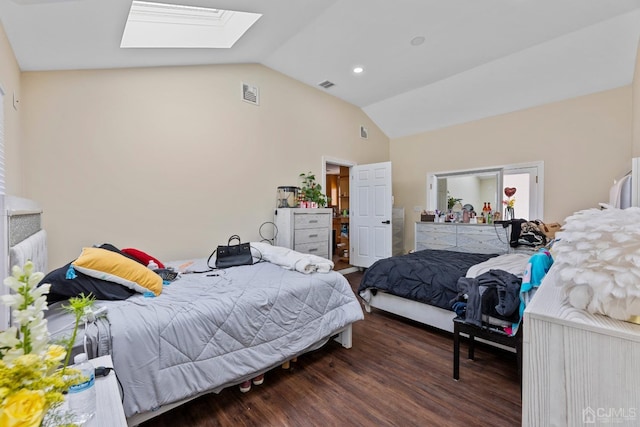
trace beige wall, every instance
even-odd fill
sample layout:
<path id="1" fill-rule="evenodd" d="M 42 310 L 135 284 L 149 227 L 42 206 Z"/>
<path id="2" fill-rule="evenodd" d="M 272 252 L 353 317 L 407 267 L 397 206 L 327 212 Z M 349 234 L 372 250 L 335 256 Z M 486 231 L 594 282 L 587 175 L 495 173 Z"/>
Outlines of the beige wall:
<path id="1" fill-rule="evenodd" d="M 75 257 L 81 246 L 106 241 L 122 246 L 137 246 L 165 259 L 205 255 L 231 233 L 240 233 L 244 239 L 257 239 L 259 224 L 270 219 L 277 185 L 297 185 L 297 175 L 303 171 L 321 172 L 321 155 L 363 163 L 392 160 L 395 203 L 406 210 L 406 249 L 413 247 L 413 222 L 419 218 L 412 207 L 425 205 L 425 181 L 427 172 L 536 161 L 545 161 L 545 220 L 554 221 L 607 199 L 610 182 L 630 169 L 630 156 L 640 156 L 640 59 L 630 86 L 404 138 L 389 141 L 360 110 L 259 65 L 166 68 L 35 73 L 20 74 L 14 55 L 0 26 L 0 82 L 5 89 L 7 186 L 8 193 L 38 200 L 45 209 L 44 223 L 49 232 L 51 268 Z M 239 101 L 240 81 L 252 83 L 261 88 L 260 108 Z M 369 141 L 356 137 L 360 123 L 370 128 Z M 12 109 L 11 97 L 14 91 L 21 97 L 19 110 Z"/>
<path id="2" fill-rule="evenodd" d="M 7 193 L 18 196 L 22 196 L 23 189 L 22 184 L 22 177 L 20 145 L 20 121 L 21 109 L 20 105 L 21 81 L 20 71 L 12 49 L 9 43 L 3 28 L 0 23 L 0 85 L 5 91 L 4 101 L 5 131 L 5 184 Z M 13 98 L 14 92 L 16 95 L 18 109 L 14 109 L 13 104 Z"/>
<path id="3" fill-rule="evenodd" d="M 28 72 L 22 74 L 24 151 L 28 158 L 25 168 L 26 197 L 39 201 L 44 209 L 44 224 L 49 234 L 49 267 L 54 268 L 76 257 L 83 246 L 106 242 L 122 247 L 137 247 L 165 260 L 206 256 L 232 234 L 239 234 L 243 240 L 258 240 L 260 224 L 272 220 L 277 187 L 281 185 L 299 185 L 299 173 L 311 171 L 321 176 L 323 156 L 363 163 L 388 161 L 389 140 L 360 109 L 260 65 L 224 65 L 162 68 L 51 72 Z M 242 81 L 260 87 L 260 106 L 251 105 L 240 99 Z M 369 128 L 369 140 L 359 139 L 359 125 Z"/>
<path id="4" fill-rule="evenodd" d="M 544 161 L 545 175 L 544 221 L 561 221 L 575 211 L 598 206 L 598 202 L 608 201 L 608 192 L 613 180 L 630 171 L 632 148 L 632 86 L 616 89 L 429 132 L 392 140 L 390 146 L 390 156 L 393 166 L 395 205 L 406 208 L 405 247 L 411 250 L 414 241 L 413 224 L 420 216 L 412 211 L 414 206 L 426 206 L 426 174 L 433 172 L 539 161 Z"/>

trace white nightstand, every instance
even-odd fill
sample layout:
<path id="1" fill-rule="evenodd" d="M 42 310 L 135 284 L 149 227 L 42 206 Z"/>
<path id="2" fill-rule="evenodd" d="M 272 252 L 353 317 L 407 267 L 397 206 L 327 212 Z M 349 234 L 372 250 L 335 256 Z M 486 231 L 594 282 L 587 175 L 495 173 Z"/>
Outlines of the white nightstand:
<path id="1" fill-rule="evenodd" d="M 96 377 L 96 395 L 97 407 L 96 416 L 87 423 L 84 427 L 126 427 L 127 423 L 122 404 L 119 385 L 117 380 L 115 371 L 111 371 L 106 377 Z M 102 366 L 107 367 L 113 367 L 113 362 L 109 355 L 88 360 L 96 367 Z"/>

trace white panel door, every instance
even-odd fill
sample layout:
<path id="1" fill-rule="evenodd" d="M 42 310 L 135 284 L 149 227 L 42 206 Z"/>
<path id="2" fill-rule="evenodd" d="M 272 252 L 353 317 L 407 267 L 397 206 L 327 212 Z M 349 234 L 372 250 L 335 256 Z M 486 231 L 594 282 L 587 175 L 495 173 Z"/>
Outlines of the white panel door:
<path id="1" fill-rule="evenodd" d="M 350 194 L 352 198 L 350 212 L 350 227 L 351 231 L 350 248 L 351 253 L 350 264 L 354 266 L 367 268 L 379 259 L 390 257 L 392 253 L 392 193 L 391 162 L 352 166 L 351 171 Z"/>

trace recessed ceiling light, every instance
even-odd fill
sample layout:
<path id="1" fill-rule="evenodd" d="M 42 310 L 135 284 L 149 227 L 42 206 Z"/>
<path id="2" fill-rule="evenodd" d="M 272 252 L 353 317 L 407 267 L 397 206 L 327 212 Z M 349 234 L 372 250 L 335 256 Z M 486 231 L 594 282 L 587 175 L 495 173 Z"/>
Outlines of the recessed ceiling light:
<path id="1" fill-rule="evenodd" d="M 197 7 L 174 4 L 133 1 L 126 24 L 121 43 L 121 48 L 231 48 L 235 43 L 262 15 L 254 13 Z"/>
<path id="2" fill-rule="evenodd" d="M 364 68 L 361 66 L 357 66 L 353 68 L 353 73 L 358 74 L 360 74 L 364 72 Z"/>
<path id="3" fill-rule="evenodd" d="M 410 44 L 414 46 L 416 46 L 420 45 L 424 43 L 426 39 L 422 36 L 417 36 L 412 39 L 411 38 Z"/>

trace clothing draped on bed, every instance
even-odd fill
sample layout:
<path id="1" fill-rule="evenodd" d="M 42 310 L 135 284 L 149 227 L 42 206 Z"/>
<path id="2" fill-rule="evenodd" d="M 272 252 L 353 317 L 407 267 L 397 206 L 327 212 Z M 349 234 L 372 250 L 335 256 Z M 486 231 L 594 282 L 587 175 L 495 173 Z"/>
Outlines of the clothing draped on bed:
<path id="1" fill-rule="evenodd" d="M 301 274 L 267 262 L 243 266 L 199 274 L 185 274 L 164 288 L 160 296 L 151 299 L 138 294 L 123 301 L 99 301 L 98 306 L 107 306 L 113 360 L 124 394 L 123 406 L 127 417 L 195 396 L 207 391 L 216 391 L 251 378 L 324 343 L 337 331 L 358 320 L 363 319 L 362 309 L 346 278 L 337 272 Z M 193 271 L 207 270 L 204 259 L 193 265 Z"/>
<path id="2" fill-rule="evenodd" d="M 464 277 L 470 267 L 494 257 L 499 254 L 485 254 L 469 253 L 440 250 L 422 250 L 410 254 L 383 259 L 377 261 L 365 271 L 357 293 L 368 302 L 372 291 L 381 290 L 397 296 L 451 310 L 451 301 L 458 294 L 457 282 L 460 277 Z"/>

